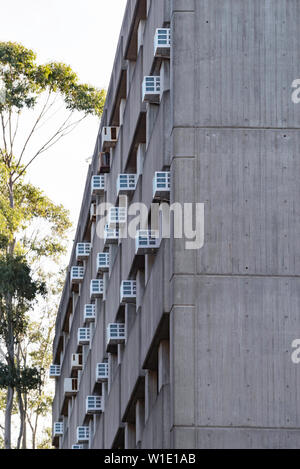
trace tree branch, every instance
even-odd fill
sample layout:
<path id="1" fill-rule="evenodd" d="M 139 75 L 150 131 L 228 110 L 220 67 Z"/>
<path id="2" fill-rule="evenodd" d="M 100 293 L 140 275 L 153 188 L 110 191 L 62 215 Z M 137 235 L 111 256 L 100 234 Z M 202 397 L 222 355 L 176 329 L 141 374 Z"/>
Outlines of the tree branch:
<path id="1" fill-rule="evenodd" d="M 66 126 L 66 124 L 71 117 L 73 113 L 73 111 L 69 116 L 55 133 L 35 154 L 24 167 L 17 176 L 13 179 L 13 184 L 25 173 L 27 169 L 39 155 L 47 151 L 61 139 L 73 131 L 75 127 L 79 125 L 80 122 L 84 120 L 87 116 L 85 115 L 80 119 Z"/>

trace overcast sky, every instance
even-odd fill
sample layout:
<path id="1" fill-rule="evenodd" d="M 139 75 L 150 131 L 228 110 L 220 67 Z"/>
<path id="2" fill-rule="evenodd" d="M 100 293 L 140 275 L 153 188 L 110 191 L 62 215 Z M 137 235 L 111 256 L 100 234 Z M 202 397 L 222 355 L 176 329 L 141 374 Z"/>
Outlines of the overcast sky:
<path id="1" fill-rule="evenodd" d="M 0 0 L 1 14 L 0 41 L 8 41 L 19 42 L 37 53 L 39 62 L 43 63 L 49 61 L 61 61 L 70 65 L 78 75 L 81 81 L 89 83 L 94 86 L 108 88 L 113 62 L 126 3 L 126 0 L 41 0 Z M 42 157 L 35 165 L 29 174 L 30 180 L 41 187 L 55 202 L 61 203 L 70 210 L 72 220 L 76 226 L 82 197 L 88 164 L 86 160 L 93 152 L 99 125 L 99 120 L 93 118 L 86 121 L 73 133 Z"/>

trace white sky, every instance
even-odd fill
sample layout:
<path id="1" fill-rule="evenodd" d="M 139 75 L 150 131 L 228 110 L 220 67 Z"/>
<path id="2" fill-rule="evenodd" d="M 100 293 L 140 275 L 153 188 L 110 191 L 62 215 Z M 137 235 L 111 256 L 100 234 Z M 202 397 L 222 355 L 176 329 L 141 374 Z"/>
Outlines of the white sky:
<path id="1" fill-rule="evenodd" d="M 126 0 L 18 0 L 0 0 L 0 41 L 20 42 L 26 47 L 33 49 L 38 54 L 38 62 L 59 61 L 69 64 L 78 75 L 80 80 L 100 88 L 108 88 L 112 68 L 121 25 L 126 4 Z M 83 123 L 73 133 L 63 139 L 60 143 L 39 159 L 29 173 L 30 180 L 44 190 L 49 197 L 57 203 L 61 203 L 71 212 L 71 216 L 75 229 L 81 203 L 88 164 L 86 160 L 93 152 L 100 120 L 91 118 Z"/>

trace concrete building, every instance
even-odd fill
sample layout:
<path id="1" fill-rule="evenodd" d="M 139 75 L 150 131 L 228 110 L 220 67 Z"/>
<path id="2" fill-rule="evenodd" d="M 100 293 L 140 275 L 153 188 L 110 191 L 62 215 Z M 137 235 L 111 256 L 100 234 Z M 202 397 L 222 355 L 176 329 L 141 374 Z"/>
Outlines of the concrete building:
<path id="1" fill-rule="evenodd" d="M 291 99 L 291 85 L 300 75 L 300 4 L 297 0 L 128 0 L 103 117 L 87 182 L 73 251 L 57 318 L 51 374 L 56 380 L 56 392 L 53 404 L 54 446 L 62 448 L 166 448 L 298 448 L 300 443 L 300 368 L 291 361 L 292 341 L 300 336 L 300 263 L 299 244 L 300 222 L 300 108 Z M 186 250 L 185 239 L 162 239 L 159 247 L 136 250 L 135 239 L 119 239 L 117 231 L 108 231 L 106 241 L 99 236 L 97 206 L 103 200 L 118 206 L 120 194 L 126 193 L 130 204 L 143 201 L 149 209 L 154 197 L 153 180 L 159 172 L 165 173 L 165 194 L 158 194 L 158 201 L 205 204 L 205 244 L 201 250 Z"/>

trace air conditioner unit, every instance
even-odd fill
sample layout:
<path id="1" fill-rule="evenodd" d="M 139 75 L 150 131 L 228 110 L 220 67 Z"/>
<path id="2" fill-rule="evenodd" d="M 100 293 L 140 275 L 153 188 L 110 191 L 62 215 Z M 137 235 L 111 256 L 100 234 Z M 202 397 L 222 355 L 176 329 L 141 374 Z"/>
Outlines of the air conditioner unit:
<path id="1" fill-rule="evenodd" d="M 91 243 L 78 243 L 76 247 L 76 256 L 77 260 L 84 260 L 88 259 L 91 251 Z"/>
<path id="2" fill-rule="evenodd" d="M 103 252 L 102 253 L 98 253 L 97 258 L 97 272 L 99 273 L 108 272 L 109 270 L 109 253 Z"/>
<path id="3" fill-rule="evenodd" d="M 119 127 L 103 127 L 102 132 L 102 151 L 106 151 L 110 149 L 111 148 L 115 147 L 118 139 L 119 129 Z"/>
<path id="4" fill-rule="evenodd" d="M 103 298 L 104 292 L 104 280 L 102 279 L 93 279 L 95 280 L 91 280 L 90 287 L 90 295 L 91 299 L 102 298 Z"/>
<path id="5" fill-rule="evenodd" d="M 65 378 L 64 381 L 64 392 L 65 396 L 70 397 L 76 395 L 78 391 L 78 379 L 76 378 Z"/>
<path id="6" fill-rule="evenodd" d="M 105 382 L 108 380 L 109 374 L 109 367 L 108 363 L 98 363 L 96 366 L 96 382 L 100 383 Z"/>
<path id="7" fill-rule="evenodd" d="M 161 86 L 161 81 L 160 76 L 146 76 L 143 81 L 142 90 L 143 102 L 158 103 L 160 102 Z"/>
<path id="8" fill-rule="evenodd" d="M 112 244 L 117 244 L 119 240 L 119 228 L 115 228 L 113 229 L 108 227 L 110 226 L 106 225 L 105 224 L 104 233 L 104 246 L 107 247 Z"/>
<path id="9" fill-rule="evenodd" d="M 170 178 L 171 180 L 170 172 L 156 172 L 154 177 L 153 180 L 153 198 L 155 199 L 162 198 L 169 199 L 170 195 Z"/>
<path id="10" fill-rule="evenodd" d="M 132 280 L 128 280 L 126 281 L 122 281 L 120 289 L 120 302 L 121 304 L 130 303 L 135 303 L 136 299 L 136 281 Z"/>
<path id="11" fill-rule="evenodd" d="M 127 220 L 127 208 L 125 207 L 113 207 L 109 209 L 108 218 L 108 222 L 109 228 L 114 228 L 118 226 L 118 225 L 122 225 L 126 224 Z"/>
<path id="12" fill-rule="evenodd" d="M 94 414 L 98 414 L 104 411 L 103 401 L 103 397 L 101 396 L 87 396 L 86 399 L 86 414 L 90 414 L 88 415 Z"/>
<path id="13" fill-rule="evenodd" d="M 94 322 L 96 317 L 96 308 L 95 304 L 86 304 L 84 307 L 84 322 Z"/>
<path id="14" fill-rule="evenodd" d="M 82 354 L 72 354 L 71 357 L 71 371 L 78 370 L 82 370 L 83 364 L 83 359 Z"/>
<path id="15" fill-rule="evenodd" d="M 106 179 L 104 174 L 100 175 L 93 175 L 91 181 L 91 195 L 100 195 L 104 194 L 106 187 Z"/>
<path id="16" fill-rule="evenodd" d="M 118 176 L 117 183 L 117 194 L 120 195 L 124 194 L 125 195 L 129 194 L 131 192 L 135 191 L 137 183 L 137 175 L 135 174 L 121 174 Z"/>
<path id="17" fill-rule="evenodd" d="M 159 232 L 154 230 L 138 230 L 136 236 L 136 254 L 138 255 L 151 254 L 158 250 L 160 246 L 161 241 L 159 236 Z"/>
<path id="18" fill-rule="evenodd" d="M 73 266 L 71 269 L 70 275 L 71 283 L 73 284 L 77 284 L 82 283 L 84 278 L 85 270 L 83 266 Z"/>
<path id="19" fill-rule="evenodd" d="M 90 329 L 89 327 L 87 328 L 79 328 L 78 331 L 78 345 L 88 345 L 90 342 L 91 335 L 90 333 Z"/>
<path id="20" fill-rule="evenodd" d="M 97 207 L 96 203 L 92 203 L 90 207 L 90 220 L 91 222 L 96 221 L 97 213 Z"/>
<path id="21" fill-rule="evenodd" d="M 77 439 L 78 443 L 84 443 L 89 442 L 89 435 L 90 437 L 89 427 L 87 426 L 78 426 L 77 429 Z"/>
<path id="22" fill-rule="evenodd" d="M 53 428 L 53 437 L 56 437 L 63 436 L 64 432 L 64 426 L 63 422 L 55 422 Z"/>
<path id="23" fill-rule="evenodd" d="M 169 58 L 170 56 L 171 40 L 171 32 L 170 28 L 160 28 L 156 30 L 156 31 L 154 39 L 154 56 L 156 57 L 165 58 Z"/>
<path id="24" fill-rule="evenodd" d="M 61 373 L 61 367 L 62 366 L 53 364 L 51 365 L 50 366 L 49 373 L 49 377 L 51 378 L 55 378 L 60 377 Z"/>
<path id="25" fill-rule="evenodd" d="M 72 446 L 72 450 L 80 450 L 84 449 L 84 446 L 80 444 L 75 444 L 73 445 Z"/>
<path id="26" fill-rule="evenodd" d="M 99 167 L 98 172 L 101 174 L 106 174 L 110 172 L 110 152 L 101 152 L 99 155 Z"/>
<path id="27" fill-rule="evenodd" d="M 112 324 L 109 324 L 107 328 L 107 345 L 116 345 L 124 343 L 126 338 L 125 331 L 125 324 L 123 323 L 116 323 Z"/>

